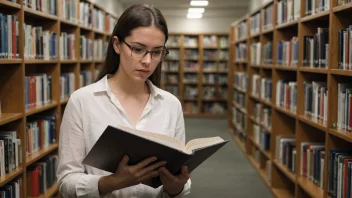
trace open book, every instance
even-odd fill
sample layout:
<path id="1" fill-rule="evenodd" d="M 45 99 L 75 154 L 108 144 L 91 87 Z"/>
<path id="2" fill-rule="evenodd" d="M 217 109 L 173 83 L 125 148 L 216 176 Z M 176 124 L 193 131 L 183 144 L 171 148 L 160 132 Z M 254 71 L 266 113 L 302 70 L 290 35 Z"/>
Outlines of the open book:
<path id="1" fill-rule="evenodd" d="M 203 138 L 195 139 L 190 141 L 185 145 L 180 141 L 172 137 L 165 135 L 142 131 L 124 127 L 118 127 L 108 126 L 85 158 L 82 163 L 103 170 L 113 173 L 117 170 L 118 166 L 124 155 L 129 155 L 129 165 L 133 165 L 138 163 L 149 157 L 157 157 L 159 161 L 167 161 L 166 167 L 172 174 L 179 174 L 183 165 L 187 165 L 189 172 L 191 172 L 219 149 L 226 144 L 229 140 L 224 141 L 221 137 Z M 156 177 L 146 183 L 145 184 L 155 188 L 159 187 L 161 184 L 160 178 Z"/>

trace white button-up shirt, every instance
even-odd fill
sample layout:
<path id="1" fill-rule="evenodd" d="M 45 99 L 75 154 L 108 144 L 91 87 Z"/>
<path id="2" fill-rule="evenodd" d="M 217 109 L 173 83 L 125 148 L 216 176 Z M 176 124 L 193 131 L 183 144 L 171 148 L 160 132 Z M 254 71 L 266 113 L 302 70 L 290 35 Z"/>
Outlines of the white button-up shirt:
<path id="1" fill-rule="evenodd" d="M 185 128 L 182 108 L 178 99 L 171 94 L 156 87 L 148 80 L 147 82 L 150 89 L 150 96 L 138 123 L 134 126 L 121 105 L 115 96 L 112 92 L 108 82 L 108 77 L 106 76 L 99 81 L 76 91 L 71 96 L 66 106 L 60 130 L 59 159 L 57 174 L 60 192 L 65 197 L 99 197 L 98 182 L 102 176 L 112 174 L 81 163 L 108 125 L 116 126 L 120 125 L 128 127 L 151 132 L 164 134 L 176 138 L 185 143 Z M 124 198 L 163 198 L 170 197 L 163 191 L 162 186 L 156 189 L 150 187 L 142 184 L 137 185 L 114 191 L 103 197 Z M 182 197 L 190 192 L 191 181 L 190 180 L 184 185 L 184 190 L 176 197 Z"/>

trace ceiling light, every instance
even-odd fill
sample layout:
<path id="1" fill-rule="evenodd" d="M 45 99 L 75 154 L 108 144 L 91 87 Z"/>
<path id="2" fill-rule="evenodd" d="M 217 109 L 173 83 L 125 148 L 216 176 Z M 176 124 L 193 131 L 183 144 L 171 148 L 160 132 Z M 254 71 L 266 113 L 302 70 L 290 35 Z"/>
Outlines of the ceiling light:
<path id="1" fill-rule="evenodd" d="M 208 5 L 208 1 L 200 1 L 192 0 L 190 3 L 191 6 L 207 6 Z"/>
<path id="2" fill-rule="evenodd" d="M 203 8 L 189 8 L 188 11 L 188 13 L 204 13 L 205 9 Z"/>
<path id="3" fill-rule="evenodd" d="M 202 18 L 202 14 L 200 13 L 188 13 L 187 16 L 187 18 Z"/>

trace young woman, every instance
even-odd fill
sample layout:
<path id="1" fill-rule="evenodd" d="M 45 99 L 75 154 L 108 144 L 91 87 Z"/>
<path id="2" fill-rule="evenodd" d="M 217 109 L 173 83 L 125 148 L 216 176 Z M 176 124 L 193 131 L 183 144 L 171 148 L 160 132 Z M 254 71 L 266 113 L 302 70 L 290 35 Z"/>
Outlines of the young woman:
<path id="1" fill-rule="evenodd" d="M 59 151 L 59 163 L 57 173 L 60 193 L 65 197 L 110 197 L 123 198 L 182 197 L 189 193 L 191 184 L 190 177 L 187 167 L 183 167 L 180 175 L 172 175 L 164 166 L 167 162 L 152 163 L 158 159 L 154 157 L 148 158 L 136 165 L 128 165 L 128 155 L 122 159 L 116 172 L 113 174 L 85 165 L 81 163 L 90 150 L 108 125 L 115 126 L 119 125 L 157 133 L 162 133 L 176 138 L 185 143 L 185 129 L 182 108 L 178 99 L 171 94 L 158 88 L 160 83 L 161 67 L 161 62 L 169 52 L 165 46 L 168 36 L 168 30 L 165 20 L 159 10 L 151 6 L 145 5 L 136 5 L 127 9 L 120 17 L 113 31 L 108 47 L 104 66 L 95 83 L 75 91 L 71 96 L 65 110 L 61 125 Z M 143 181 L 160 175 L 163 185 L 157 189 L 141 184 Z"/>

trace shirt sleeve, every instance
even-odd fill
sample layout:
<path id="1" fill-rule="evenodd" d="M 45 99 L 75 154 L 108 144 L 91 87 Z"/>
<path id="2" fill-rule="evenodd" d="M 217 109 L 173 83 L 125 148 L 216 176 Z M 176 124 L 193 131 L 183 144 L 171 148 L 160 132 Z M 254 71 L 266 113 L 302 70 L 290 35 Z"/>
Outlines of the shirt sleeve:
<path id="1" fill-rule="evenodd" d="M 185 144 L 185 128 L 183 112 L 181 104 L 179 102 L 178 109 L 178 115 L 177 122 L 176 126 L 175 137 Z M 185 184 L 182 192 L 173 198 L 180 198 L 184 197 L 188 194 L 190 193 L 191 185 L 191 179 L 189 179 L 186 184 Z M 167 192 L 164 192 L 162 186 L 161 188 L 162 194 L 162 198 L 171 198 L 168 194 Z"/>
<path id="2" fill-rule="evenodd" d="M 60 193 L 65 197 L 100 197 L 99 192 L 98 186 L 98 182 L 101 176 L 96 175 L 86 174 L 84 165 L 81 163 L 84 158 L 85 154 L 85 143 L 83 130 L 82 125 L 82 119 L 81 114 L 76 104 L 75 105 L 73 94 L 66 106 L 61 125 L 60 130 L 59 153 L 59 160 L 57 172 L 57 175 Z"/>

